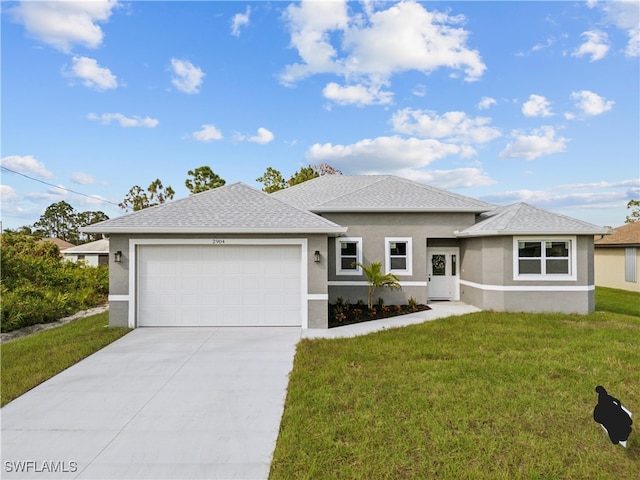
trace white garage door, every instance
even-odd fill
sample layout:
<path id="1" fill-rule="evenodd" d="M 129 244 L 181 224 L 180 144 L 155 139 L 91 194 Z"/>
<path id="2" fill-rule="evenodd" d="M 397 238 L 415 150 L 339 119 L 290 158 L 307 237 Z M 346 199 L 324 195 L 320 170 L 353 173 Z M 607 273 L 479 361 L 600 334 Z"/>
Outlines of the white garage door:
<path id="1" fill-rule="evenodd" d="M 144 245 L 139 247 L 138 256 L 138 326 L 301 326 L 301 247 L 296 245 Z"/>

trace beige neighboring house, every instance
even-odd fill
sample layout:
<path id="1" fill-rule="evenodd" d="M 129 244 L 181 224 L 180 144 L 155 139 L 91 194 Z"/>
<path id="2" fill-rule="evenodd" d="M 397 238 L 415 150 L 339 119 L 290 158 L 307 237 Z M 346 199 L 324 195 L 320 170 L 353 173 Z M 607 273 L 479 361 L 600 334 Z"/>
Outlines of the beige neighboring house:
<path id="1" fill-rule="evenodd" d="M 62 251 L 68 248 L 75 247 L 75 244 L 69 242 L 62 239 L 56 237 L 54 238 L 47 237 L 41 239 L 40 242 L 49 242 L 55 244 L 60 252 L 60 256 L 62 257 Z"/>
<path id="2" fill-rule="evenodd" d="M 101 239 L 96 241 L 64 249 L 61 252 L 65 259 L 75 262 L 84 261 L 88 266 L 108 265 L 109 261 L 109 239 Z"/>
<path id="3" fill-rule="evenodd" d="M 594 244 L 595 249 L 594 258 L 595 284 L 599 286 L 640 292 L 640 222 L 635 222 L 613 229 L 614 234 L 596 238 Z"/>

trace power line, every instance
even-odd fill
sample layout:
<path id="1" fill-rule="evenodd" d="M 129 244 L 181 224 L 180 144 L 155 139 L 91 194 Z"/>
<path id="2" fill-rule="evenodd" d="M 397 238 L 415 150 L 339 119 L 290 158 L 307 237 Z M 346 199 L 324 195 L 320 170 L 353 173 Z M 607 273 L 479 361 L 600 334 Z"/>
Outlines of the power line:
<path id="1" fill-rule="evenodd" d="M 72 193 L 96 200 L 100 202 L 107 203 L 114 205 L 119 206 L 117 203 L 94 196 L 75 191 L 70 189 L 49 183 L 44 181 L 13 170 L 9 168 L 4 166 L 0 166 L 2 169 L 29 179 L 52 187 Z"/>

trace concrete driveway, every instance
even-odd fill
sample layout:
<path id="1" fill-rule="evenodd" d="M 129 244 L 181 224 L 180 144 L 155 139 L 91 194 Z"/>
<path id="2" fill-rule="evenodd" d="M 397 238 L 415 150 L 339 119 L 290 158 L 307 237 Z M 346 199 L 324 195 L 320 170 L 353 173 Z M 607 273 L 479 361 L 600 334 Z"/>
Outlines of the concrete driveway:
<path id="1" fill-rule="evenodd" d="M 2 434 L 2 478 L 198 479 L 261 479 L 267 477 L 283 410 L 289 373 L 292 369 L 295 347 L 301 336 L 301 329 L 292 327 L 196 328 L 141 328 L 136 330 L 1 408 Z"/>

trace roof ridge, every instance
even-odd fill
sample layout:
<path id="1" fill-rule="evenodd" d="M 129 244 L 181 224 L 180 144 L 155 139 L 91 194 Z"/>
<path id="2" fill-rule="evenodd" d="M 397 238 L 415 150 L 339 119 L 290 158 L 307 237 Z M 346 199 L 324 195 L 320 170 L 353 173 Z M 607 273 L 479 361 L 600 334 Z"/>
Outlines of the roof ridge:
<path id="1" fill-rule="evenodd" d="M 332 226 L 340 226 L 335 223 L 323 217 L 308 210 L 289 203 L 261 190 L 257 189 L 245 184 L 242 184 L 252 189 L 266 197 L 278 202 L 283 205 L 301 212 L 305 214 L 305 215 L 309 215 L 321 220 L 325 223 Z M 237 183 L 242 183 L 241 181 Z"/>
<path id="2" fill-rule="evenodd" d="M 341 198 L 352 195 L 355 193 L 360 191 L 380 182 L 387 178 L 391 175 L 358 175 L 361 177 L 377 177 L 375 180 L 368 184 L 355 189 L 340 195 L 331 198 L 319 204 L 315 205 L 311 208 L 316 209 L 327 203 L 333 202 Z M 352 178 L 355 176 L 347 176 Z"/>

